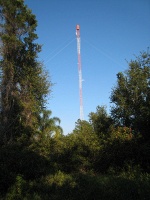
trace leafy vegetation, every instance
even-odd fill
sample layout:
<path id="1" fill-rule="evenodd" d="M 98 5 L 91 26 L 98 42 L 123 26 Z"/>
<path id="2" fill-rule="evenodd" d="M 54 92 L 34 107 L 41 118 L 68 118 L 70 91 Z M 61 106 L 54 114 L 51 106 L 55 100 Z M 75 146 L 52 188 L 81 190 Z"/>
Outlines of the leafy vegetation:
<path id="1" fill-rule="evenodd" d="M 89 121 L 77 120 L 74 130 L 69 134 L 65 136 L 60 125 L 60 119 L 57 117 L 51 117 L 52 111 L 46 109 L 46 98 L 50 91 L 52 84 L 48 80 L 44 68 L 37 58 L 41 49 L 40 45 L 35 42 L 37 38 L 35 32 L 37 24 L 35 16 L 31 12 L 24 4 L 24 0 L 0 0 L 1 23 L 0 34 L 1 41 L 0 82 L 0 180 L 0 199 L 5 200 L 50 200 L 48 199 L 57 200 L 61 199 L 68 200 L 94 200 L 98 199 L 107 200 L 112 200 L 116 199 L 123 200 L 150 200 L 150 108 L 150 56 L 149 52 L 142 52 L 136 59 L 129 62 L 129 68 L 124 72 L 117 73 L 117 84 L 113 89 L 111 95 L 112 106 L 110 115 L 108 115 L 105 106 L 97 106 L 96 111 L 89 113 Z"/>
<path id="2" fill-rule="evenodd" d="M 111 100 L 114 105 L 111 112 L 112 117 L 117 125 L 130 127 L 134 131 L 137 133 L 139 132 L 146 138 L 144 139 L 149 139 L 150 135 L 150 100 L 150 57 L 149 53 L 145 52 L 144 52 L 138 57 L 137 57 L 135 61 L 131 61 L 129 64 L 129 68 L 124 74 L 120 72 L 120 73 L 117 74 L 117 86 L 113 89 L 111 97 Z"/>

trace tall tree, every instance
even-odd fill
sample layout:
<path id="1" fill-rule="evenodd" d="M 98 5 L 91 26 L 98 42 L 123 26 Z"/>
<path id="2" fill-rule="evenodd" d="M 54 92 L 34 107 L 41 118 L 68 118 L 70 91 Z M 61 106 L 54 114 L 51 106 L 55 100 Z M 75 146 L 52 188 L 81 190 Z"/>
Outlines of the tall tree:
<path id="1" fill-rule="evenodd" d="M 43 108 L 45 103 L 46 97 L 48 93 L 49 89 L 49 84 L 47 80 L 47 77 L 43 69 L 43 65 L 38 62 L 37 58 L 41 48 L 41 46 L 34 42 L 38 38 L 35 32 L 37 26 L 37 22 L 35 17 L 29 9 L 24 4 L 24 0 L 0 0 L 0 7 L 1 19 L 0 23 L 1 55 L 1 60 L 0 67 L 1 75 L 0 79 L 1 86 L 0 103 L 1 135 L 5 141 L 9 141 L 15 138 L 21 134 L 22 130 L 28 129 L 33 130 L 37 127 L 37 119 L 39 114 Z"/>
<path id="2" fill-rule="evenodd" d="M 129 65 L 129 69 L 127 70 L 123 73 L 121 72 L 117 74 L 117 86 L 112 90 L 111 99 L 111 100 L 114 105 L 112 108 L 111 112 L 112 116 L 116 123 L 117 124 L 123 126 L 131 127 L 134 131 L 139 132 L 147 139 L 148 137 L 150 140 L 150 56 L 149 52 L 145 52 L 140 54 L 140 56 L 136 58 L 136 60 L 130 62 Z"/>
<path id="3" fill-rule="evenodd" d="M 112 124 L 112 120 L 110 116 L 107 114 L 106 107 L 104 106 L 97 106 L 95 114 L 94 112 L 91 112 L 89 115 L 89 120 L 96 134 L 100 137 L 104 134 L 105 135 L 107 135 L 109 129 Z"/>

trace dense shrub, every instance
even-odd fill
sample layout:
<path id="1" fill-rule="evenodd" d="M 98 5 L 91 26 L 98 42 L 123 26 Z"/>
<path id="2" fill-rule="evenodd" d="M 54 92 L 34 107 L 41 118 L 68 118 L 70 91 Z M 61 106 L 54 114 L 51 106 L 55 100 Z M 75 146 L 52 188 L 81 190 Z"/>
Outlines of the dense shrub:
<path id="1" fill-rule="evenodd" d="M 20 200 L 24 199 L 25 200 L 31 199 L 36 200 L 47 200 L 51 199 L 52 200 L 77 200 L 75 199 L 82 200 L 84 199 L 89 200 L 115 200 L 113 199 L 120 200 L 144 200 L 142 199 L 148 200 L 150 196 L 150 176 L 147 174 L 136 174 L 137 172 L 136 170 L 130 171 L 128 172 L 123 172 L 119 176 L 107 175 L 81 174 L 81 173 L 69 175 L 64 173 L 60 171 L 53 175 L 48 175 L 42 178 L 35 182 L 35 181 L 26 182 L 21 176 L 17 176 L 15 184 L 11 187 L 5 199 L 8 200 Z"/>

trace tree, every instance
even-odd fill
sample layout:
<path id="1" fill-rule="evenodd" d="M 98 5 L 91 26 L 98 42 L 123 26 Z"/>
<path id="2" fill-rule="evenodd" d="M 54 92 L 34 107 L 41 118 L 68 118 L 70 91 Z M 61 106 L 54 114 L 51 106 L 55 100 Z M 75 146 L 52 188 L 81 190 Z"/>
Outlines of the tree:
<path id="1" fill-rule="evenodd" d="M 56 136 L 57 136 L 62 134 L 63 132 L 62 127 L 61 129 L 60 124 L 61 120 L 57 117 L 52 117 L 52 118 L 50 117 L 52 113 L 52 111 L 48 110 L 43 110 L 40 116 L 39 117 L 39 127 L 40 135 L 46 137 L 46 138 L 48 137 L 52 137 L 53 133 L 55 137 Z"/>
<path id="2" fill-rule="evenodd" d="M 95 161 L 97 158 L 100 147 L 99 145 L 99 141 L 97 136 L 93 130 L 92 126 L 91 125 L 88 121 L 82 120 L 77 120 L 77 122 L 75 124 L 75 128 L 71 134 L 67 136 L 68 141 L 65 142 L 68 143 L 64 152 L 65 152 L 64 156 L 66 160 L 67 165 L 69 166 L 65 167 L 70 170 L 69 171 L 73 170 L 74 171 L 78 170 L 81 172 L 85 172 L 91 169 L 95 162 Z"/>
<path id="3" fill-rule="evenodd" d="M 117 85 L 112 91 L 111 96 L 111 100 L 114 105 L 111 110 L 111 113 L 112 117 L 117 125 L 122 126 L 126 126 L 131 128 L 136 132 L 140 132 L 146 139 L 150 138 L 150 56 L 149 52 L 143 52 L 142 54 L 133 61 L 132 59 L 130 63 L 129 64 L 129 69 L 127 70 L 123 73 L 121 72 L 117 74 Z"/>
<path id="4" fill-rule="evenodd" d="M 38 55 L 42 47 L 34 41 L 38 38 L 35 32 L 37 26 L 37 22 L 34 15 L 31 12 L 24 4 L 24 0 L 0 0 L 0 14 L 1 12 L 0 31 L 1 47 L 0 51 L 1 55 L 0 70 L 1 74 L 0 79 L 0 84 L 1 89 L 0 96 L 0 116 L 1 138 L 7 142 L 15 139 L 22 134 L 27 130 L 28 134 L 35 130 L 38 126 L 38 121 L 37 119 L 46 102 L 46 97 L 49 91 L 49 87 L 50 85 L 47 80 L 47 76 L 43 68 L 42 64 L 37 61 Z"/>
<path id="5" fill-rule="evenodd" d="M 98 136 L 102 136 L 102 134 L 106 134 L 105 135 L 107 134 L 110 127 L 111 124 L 112 126 L 112 120 L 110 116 L 108 116 L 106 109 L 104 106 L 97 106 L 95 114 L 94 112 L 91 112 L 89 115 L 89 119 L 90 123 L 92 126 L 95 132 Z"/>

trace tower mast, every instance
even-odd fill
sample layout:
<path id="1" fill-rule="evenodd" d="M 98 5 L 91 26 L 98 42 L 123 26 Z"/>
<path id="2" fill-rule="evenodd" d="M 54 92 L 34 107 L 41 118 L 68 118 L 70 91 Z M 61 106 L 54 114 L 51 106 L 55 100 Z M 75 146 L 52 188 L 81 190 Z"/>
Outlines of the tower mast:
<path id="1" fill-rule="evenodd" d="M 82 91 L 82 75 L 81 60 L 81 53 L 80 48 L 81 50 L 80 39 L 80 26 L 78 25 L 76 25 L 76 30 L 77 44 L 77 48 L 78 62 L 78 66 L 79 82 L 79 89 L 80 105 L 80 120 L 84 120 L 83 108 L 83 104 Z"/>

